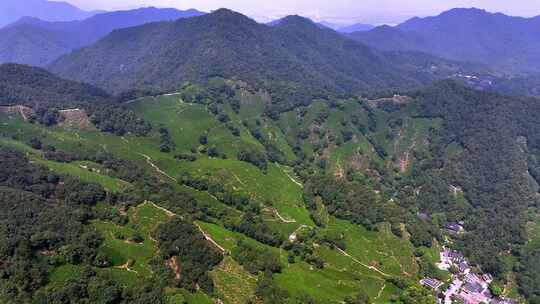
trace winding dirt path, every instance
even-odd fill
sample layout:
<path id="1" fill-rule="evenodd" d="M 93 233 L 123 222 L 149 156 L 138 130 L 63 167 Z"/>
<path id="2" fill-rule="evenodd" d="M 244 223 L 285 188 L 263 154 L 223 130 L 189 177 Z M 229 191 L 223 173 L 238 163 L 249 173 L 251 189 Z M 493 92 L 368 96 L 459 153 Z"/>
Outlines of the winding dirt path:
<path id="1" fill-rule="evenodd" d="M 224 248 L 211 238 L 196 222 L 195 224 L 203 235 L 207 241 L 211 242 L 214 246 L 216 246 L 219 250 L 223 252 L 223 253 L 226 252 L 226 249 Z"/>
<path id="2" fill-rule="evenodd" d="M 227 251 L 215 241 L 196 223 L 194 223 L 195 225 L 203 235 L 206 240 L 210 242 L 223 252 Z M 167 216 L 172 218 L 173 217 L 177 216 L 181 218 L 183 218 L 183 217 L 165 208 L 159 206 L 154 203 L 149 201 L 145 201 L 145 204 L 149 204 L 158 209 L 164 211 L 167 215 Z"/>
<path id="3" fill-rule="evenodd" d="M 159 206 L 152 202 L 148 201 L 147 201 L 144 203 L 152 205 L 153 207 L 165 212 L 167 215 L 167 216 L 172 218 L 173 217 L 178 216 L 178 215 L 167 209 Z"/>
<path id="4" fill-rule="evenodd" d="M 156 165 L 152 162 L 152 158 L 149 156 L 145 154 L 139 153 L 140 155 L 144 157 L 147 163 L 156 171 L 162 175 L 176 182 L 177 182 L 177 179 L 171 176 L 162 170 Z"/>
<path id="5" fill-rule="evenodd" d="M 386 284 L 383 284 L 383 285 L 379 291 L 377 297 L 375 297 L 375 300 L 379 299 L 381 296 L 383 292 L 386 287 Z"/>
<path id="6" fill-rule="evenodd" d="M 353 257 L 349 254 L 338 247 L 335 248 L 343 255 L 350 258 L 355 262 L 363 266 L 380 274 L 385 277 L 390 277 L 390 275 L 383 272 L 377 268 L 376 267 L 367 265 L 361 262 L 357 259 Z"/>
<path id="7" fill-rule="evenodd" d="M 278 163 L 278 165 L 291 181 L 302 188 L 304 187 L 303 184 L 298 181 L 293 177 L 283 168 Z"/>
<path id="8" fill-rule="evenodd" d="M 132 272 L 138 274 L 138 272 L 129 268 L 129 262 L 126 262 L 125 264 L 118 266 L 113 267 L 116 269 L 118 269 L 125 270 L 129 272 Z"/>
<path id="9" fill-rule="evenodd" d="M 242 185 L 245 187 L 246 185 L 234 172 L 233 174 L 234 178 Z"/>
<path id="10" fill-rule="evenodd" d="M 288 220 L 282 217 L 277 210 L 278 209 L 273 209 L 273 210 L 275 214 L 282 222 L 287 223 L 296 223 L 296 220 Z"/>

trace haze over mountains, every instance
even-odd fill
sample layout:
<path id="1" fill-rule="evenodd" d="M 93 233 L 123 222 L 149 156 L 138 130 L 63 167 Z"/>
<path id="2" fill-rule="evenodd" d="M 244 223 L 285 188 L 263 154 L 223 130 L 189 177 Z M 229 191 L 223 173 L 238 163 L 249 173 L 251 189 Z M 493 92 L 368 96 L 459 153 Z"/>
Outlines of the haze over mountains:
<path id="1" fill-rule="evenodd" d="M 448 59 L 481 63 L 495 67 L 504 73 L 529 72 L 540 72 L 540 17 L 529 18 L 513 17 L 498 13 L 490 13 L 481 9 L 454 9 L 443 13 L 438 16 L 423 18 L 414 18 L 395 27 L 382 26 L 367 32 L 357 32 L 350 35 L 353 39 L 382 50 L 412 50 L 425 52 Z"/>
<path id="2" fill-rule="evenodd" d="M 129 27 L 157 21 L 173 20 L 205 14 L 196 10 L 190 10 L 182 11 L 174 9 L 162 9 L 150 7 L 131 10 L 98 14 L 87 19 L 79 21 L 72 21 L 56 22 L 44 21 L 34 17 L 25 17 L 0 30 L 0 63 L 10 62 L 42 66 L 50 63 L 61 55 L 68 53 L 72 50 L 88 45 L 98 40 L 116 29 Z"/>
<path id="3" fill-rule="evenodd" d="M 41 0 L 2 0 L 0 3 L 0 27 L 2 27 L 17 20 L 22 17 L 31 16 L 49 21 L 68 21 L 85 19 L 94 15 L 100 12 L 96 11 L 90 12 L 84 11 L 66 2 L 49 1 Z"/>

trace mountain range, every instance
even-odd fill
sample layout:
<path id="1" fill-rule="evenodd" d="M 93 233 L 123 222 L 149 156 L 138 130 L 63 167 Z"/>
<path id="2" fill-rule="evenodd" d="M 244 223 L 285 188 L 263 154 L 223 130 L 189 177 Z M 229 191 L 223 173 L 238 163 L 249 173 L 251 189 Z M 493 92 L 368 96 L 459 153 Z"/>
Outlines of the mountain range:
<path id="1" fill-rule="evenodd" d="M 540 72 L 540 21 L 540 17 L 526 18 L 509 16 L 499 13 L 490 13 L 484 10 L 472 8 L 470 9 L 454 9 L 433 17 L 411 19 L 395 27 L 384 26 L 378 27 L 370 31 L 352 33 L 349 37 L 376 48 L 383 50 L 411 50 L 424 52 L 449 59 L 462 61 L 477 62 L 495 67 L 504 73 Z"/>
<path id="2" fill-rule="evenodd" d="M 100 39 L 116 29 L 130 27 L 152 22 L 192 17 L 205 14 L 196 10 L 190 10 L 182 11 L 174 9 L 164 9 L 150 7 L 139 9 L 98 14 L 84 20 L 55 22 L 46 21 L 33 17 L 24 17 L 0 30 L 0 63 L 12 62 L 39 66 L 43 66 L 53 61 L 61 55 L 68 53 L 72 50 L 89 45 Z"/>
<path id="3" fill-rule="evenodd" d="M 22 1 L 18 0 L 2 0 L 0 3 L 0 27 L 2 27 L 17 20 L 22 17 L 30 16 L 49 21 L 68 21 L 85 19 L 101 12 L 99 11 L 92 11 L 90 12 L 82 10 L 66 2 L 38 0 L 26 0 Z"/>
<path id="4" fill-rule="evenodd" d="M 454 68 L 451 63 L 425 54 L 401 52 L 381 52 L 349 39 L 330 29 L 321 28 L 309 19 L 297 16 L 286 17 L 274 27 L 260 24 L 245 16 L 229 10 L 222 9 L 207 15 L 170 22 L 159 22 L 115 31 L 95 44 L 63 56 L 49 66 L 50 70 L 66 78 L 91 83 L 114 93 L 138 87 L 155 87 L 168 90 L 176 90 L 184 81 L 200 81 L 212 76 L 243 80 L 255 86 L 269 88 L 273 93 L 294 94 L 303 91 L 302 96 L 325 96 L 329 92 L 346 93 L 397 87 L 412 87 L 427 83 L 435 79 L 449 67 Z"/>

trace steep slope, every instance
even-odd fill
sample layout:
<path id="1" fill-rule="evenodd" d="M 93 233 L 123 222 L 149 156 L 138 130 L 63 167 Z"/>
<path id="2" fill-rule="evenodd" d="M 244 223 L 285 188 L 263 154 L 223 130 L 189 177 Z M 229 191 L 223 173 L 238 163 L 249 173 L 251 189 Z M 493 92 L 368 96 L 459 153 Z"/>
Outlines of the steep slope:
<path id="1" fill-rule="evenodd" d="M 282 98 L 294 96 L 298 103 L 309 102 L 315 96 L 326 96 L 333 93 L 356 93 L 370 89 L 417 86 L 435 78 L 430 68 L 442 61 L 435 58 L 417 55 L 430 63 L 423 66 L 414 65 L 394 55 L 380 52 L 348 39 L 333 31 L 320 28 L 310 20 L 295 16 L 285 18 L 276 26 L 271 27 L 259 24 L 243 15 L 223 9 L 204 16 L 170 22 L 157 23 L 116 31 L 93 45 L 62 57 L 50 66 L 50 70 L 65 77 L 94 84 L 113 92 L 118 92 L 132 88 L 148 86 L 174 90 L 186 81 L 203 81 L 214 75 L 243 80 L 257 87 L 268 89 L 275 96 Z"/>
<path id="2" fill-rule="evenodd" d="M 0 104 L 5 105 L 14 105 L 12 104 L 31 106 L 39 105 L 44 106 L 67 104 L 73 105 L 79 102 L 90 103 L 94 102 L 105 101 L 109 96 L 103 90 L 88 85 L 62 79 L 40 68 L 14 64 L 4 64 L 0 66 Z"/>
<path id="3" fill-rule="evenodd" d="M 28 24 L 23 24 L 15 27 L 7 27 L 0 30 L 0 63 L 5 63 L 9 62 L 29 64 L 35 66 L 44 66 L 60 56 L 69 52 L 72 48 L 72 44 L 63 32 L 49 30 Z"/>
<path id="4" fill-rule="evenodd" d="M 87 18 L 97 13 L 84 11 L 66 2 L 57 1 L 35 0 L 27 0 L 23 1 L 15 0 L 3 0 L 0 4 L 0 27 L 4 26 L 22 17 L 29 16 L 51 21 L 64 21 L 79 20 Z"/>
<path id="5" fill-rule="evenodd" d="M 511 17 L 499 13 L 495 14 L 477 9 L 453 9 L 434 17 L 420 18 L 414 18 L 394 28 L 383 27 L 367 32 L 352 33 L 350 37 L 374 47 L 386 50 L 416 50 L 455 60 L 475 62 L 491 65 L 507 72 L 540 72 L 540 54 L 537 50 L 540 46 L 540 17 L 530 18 Z"/>
<path id="6" fill-rule="evenodd" d="M 10 62 L 40 66 L 47 65 L 62 55 L 68 53 L 74 49 L 83 47 L 93 43 L 116 29 L 130 27 L 152 22 L 174 20 L 180 18 L 186 18 L 200 15 L 204 13 L 194 10 L 181 11 L 174 9 L 161 9 L 151 7 L 138 9 L 99 14 L 81 21 L 53 22 L 45 21 L 32 17 L 25 17 L 12 24 L 0 30 L 0 63 Z"/>
<path id="7" fill-rule="evenodd" d="M 91 181 L 119 192 L 104 204 L 89 208 L 91 219 L 84 224 L 96 229 L 104 244 L 98 248 L 103 260 L 97 267 L 89 259 L 76 263 L 55 258 L 46 273 L 49 280 L 34 282 L 39 289 L 49 282 L 55 284 L 49 289 L 15 294 L 24 299 L 59 295 L 73 284 L 62 279 L 64 272 L 75 276 L 88 265 L 98 273 L 113 273 L 107 286 L 117 286 L 118 303 L 129 303 L 142 295 L 129 296 L 132 291 L 152 292 L 154 301 L 179 294 L 193 296 L 193 281 L 202 286 L 197 292 L 227 303 L 265 302 L 273 299 L 278 303 L 343 303 L 346 298 L 362 295 L 377 304 L 392 303 L 427 275 L 447 282 L 450 276 L 435 269 L 441 244 L 461 249 L 469 259 L 502 280 L 519 256 L 526 210 L 536 211 L 538 204 L 529 200 L 537 193 L 528 186 L 540 177 L 537 157 L 539 147 L 538 100 L 513 98 L 471 90 L 449 81 L 403 96 L 370 100 L 354 98 L 319 101 L 282 113 L 274 121 L 263 114 L 267 96 L 237 81 L 213 78 L 208 88 L 191 83 L 181 87 L 179 93 L 141 98 L 125 105 L 152 124 L 155 131 L 143 136 L 103 134 L 94 129 L 83 132 L 62 126 L 50 128 L 22 121 L 17 115 L 0 115 L 0 145 L 24 151 L 30 162 Z M 222 264 L 216 265 L 218 258 L 209 264 L 194 250 L 191 235 L 199 235 L 199 230 L 216 258 L 224 252 Z M 59 163 L 43 151 L 28 147 L 37 140 L 78 160 Z M 52 179 L 20 179 L 22 164 L 11 162 L 4 175 L 25 183 Z M 442 232 L 445 224 L 463 220 L 467 234 L 447 235 Z M 525 272 L 526 288 L 533 294 L 538 290 L 538 273 L 532 269 Z M 16 269 L 0 278 L 0 291 L 13 284 L 24 269 Z M 417 294 L 403 303 L 437 303 L 428 291 L 429 302 Z M 154 288 L 130 288 L 161 278 L 168 278 Z M 73 302 L 90 296 L 84 293 L 69 294 Z M 62 246 L 63 242 L 45 247 L 51 255 Z M 156 230 L 154 225 L 172 220 L 172 225 Z M 1 208 L 0 215 L 9 218 L 12 208 Z M 35 240 L 33 228 L 23 239 Z M 532 254 L 525 265 L 537 264 Z M 48 245 L 49 233 L 39 238 Z M 25 259 L 34 266 L 40 259 Z M 9 250 L 17 244 L 3 242 Z M 38 254 L 41 247 L 35 247 L 30 252 Z M 208 303 L 199 299 L 187 303 Z M 17 258 L 20 251 L 10 250 Z M 443 243 L 448 236 L 454 242 Z M 44 187 L 31 187 L 34 192 Z"/>
<path id="8" fill-rule="evenodd" d="M 0 65 L 0 112 L 13 113 L 18 113 L 22 115 L 24 120 L 44 125 L 51 126 L 63 123 L 79 126 L 84 129 L 95 127 L 104 132 L 113 133 L 117 135 L 132 134 L 145 135 L 150 131 L 151 126 L 132 112 L 116 103 L 115 99 L 102 90 L 90 85 L 60 78 L 43 69 L 29 66 L 13 64 Z"/>

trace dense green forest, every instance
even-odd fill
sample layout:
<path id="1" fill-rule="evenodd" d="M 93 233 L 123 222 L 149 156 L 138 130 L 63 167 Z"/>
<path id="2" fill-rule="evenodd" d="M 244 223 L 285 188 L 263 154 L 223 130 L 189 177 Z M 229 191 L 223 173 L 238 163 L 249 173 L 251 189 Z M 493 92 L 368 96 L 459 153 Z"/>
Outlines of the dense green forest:
<path id="1" fill-rule="evenodd" d="M 17 104 L 21 104 L 29 106 L 34 106 L 38 104 L 42 106 L 47 106 L 53 104 L 59 106 L 72 106 L 84 103 L 86 104 L 103 102 L 110 96 L 102 90 L 92 86 L 62 79 L 49 73 L 45 70 L 28 66 L 13 64 L 4 64 L 0 66 L 0 103 L 6 105 Z"/>
<path id="2" fill-rule="evenodd" d="M 528 269 L 520 267 L 521 263 L 514 265 L 507 263 L 507 253 L 511 252 L 530 267 L 534 267 L 530 262 L 534 252 L 527 251 L 525 245 L 529 240 L 525 227 L 530 219 L 529 212 L 538 208 L 538 177 L 536 173 L 538 153 L 538 100 L 530 98 L 510 98 L 498 95 L 465 89 L 453 83 L 448 82 L 420 93 L 419 97 L 423 104 L 420 114 L 430 117 L 441 117 L 444 121 L 444 128 L 437 138 L 447 144 L 459 143 L 463 150 L 448 162 L 443 161 L 444 150 L 435 151 L 434 159 L 426 163 L 423 172 L 418 171 L 419 180 L 432 180 L 437 177 L 463 189 L 467 203 L 456 205 L 442 193 L 448 193 L 447 184 L 437 188 L 435 183 L 422 199 L 423 203 L 422 207 L 433 212 L 443 211 L 452 216 L 454 220 L 465 220 L 467 230 L 472 231 L 459 238 L 457 244 L 469 256 L 486 270 L 499 277 L 513 270 L 517 270 L 522 290 L 529 298 L 532 304 L 537 302 L 532 295 L 538 288 L 539 277 L 533 277 Z"/>

